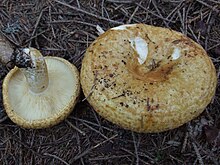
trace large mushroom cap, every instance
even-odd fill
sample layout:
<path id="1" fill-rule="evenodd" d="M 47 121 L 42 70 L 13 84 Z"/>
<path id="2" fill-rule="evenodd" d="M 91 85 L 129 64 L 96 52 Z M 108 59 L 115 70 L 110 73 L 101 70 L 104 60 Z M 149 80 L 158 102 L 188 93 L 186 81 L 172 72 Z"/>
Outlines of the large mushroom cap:
<path id="1" fill-rule="evenodd" d="M 209 103 L 214 94 L 217 81 L 214 65 L 203 48 L 192 40 L 180 33 L 169 29 L 141 24 L 136 24 L 132 25 L 125 25 L 113 28 L 109 30 L 100 36 L 91 44 L 86 53 L 82 63 L 81 74 L 81 85 L 86 98 L 98 113 L 106 119 L 127 129 L 139 132 L 160 132 L 178 127 L 198 116 L 205 108 Z"/>
<path id="2" fill-rule="evenodd" d="M 48 86 L 46 90 L 40 93 L 36 93 L 32 92 L 29 88 L 25 77 L 20 70 L 16 67 L 10 71 L 4 80 L 3 85 L 3 100 L 6 112 L 12 121 L 23 127 L 28 128 L 44 128 L 49 127 L 58 123 L 64 119 L 72 110 L 77 101 L 79 94 L 80 90 L 79 75 L 78 71 L 75 66 L 70 63 L 62 58 L 54 57 L 45 57 L 46 62 L 48 71 L 49 82 Z"/>

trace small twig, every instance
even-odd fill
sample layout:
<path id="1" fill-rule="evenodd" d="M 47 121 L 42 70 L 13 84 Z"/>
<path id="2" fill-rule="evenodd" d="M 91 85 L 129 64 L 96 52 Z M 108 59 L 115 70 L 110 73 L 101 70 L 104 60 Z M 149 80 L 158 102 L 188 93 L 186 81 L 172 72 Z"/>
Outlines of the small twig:
<path id="1" fill-rule="evenodd" d="M 79 159 L 87 154 L 93 150 L 97 148 L 107 142 L 112 140 L 113 139 L 118 136 L 117 134 L 113 136 L 108 139 L 103 141 L 99 143 L 94 146 L 93 146 L 90 148 L 77 155 L 73 158 L 73 161 L 75 161 Z"/>
<path id="2" fill-rule="evenodd" d="M 104 17 L 96 15 L 90 12 L 88 12 L 84 10 L 83 10 L 80 8 L 75 7 L 68 4 L 64 2 L 62 2 L 58 0 L 53 0 L 58 3 L 74 10 L 85 14 L 91 16 L 100 20 L 102 20 L 110 22 L 116 24 L 124 24 L 121 22 L 116 21 L 109 19 L 108 19 Z"/>
<path id="3" fill-rule="evenodd" d="M 187 125 L 187 130 L 188 128 L 187 132 L 188 130 L 189 135 L 193 148 L 195 152 L 200 165 L 204 165 L 204 163 L 198 148 L 196 144 L 196 142 L 195 138 L 193 134 L 193 131 L 191 123 L 189 122 Z"/>
<path id="4" fill-rule="evenodd" d="M 184 5 L 183 10 L 183 15 L 182 13 L 183 17 L 183 26 L 184 34 L 188 35 L 187 34 L 187 26 L 186 21 L 187 23 L 186 19 L 187 21 L 187 16 L 188 12 L 187 14 L 186 9 Z"/>
<path id="5" fill-rule="evenodd" d="M 216 3 L 220 5 L 220 1 L 212 0 L 208 0 L 214 3 Z"/>
<path id="6" fill-rule="evenodd" d="M 214 11 L 219 12 L 218 8 L 217 10 L 216 7 L 218 7 L 218 5 L 214 6 L 212 6 L 208 4 L 201 0 L 195 0 L 198 2 L 209 8 Z"/>
<path id="7" fill-rule="evenodd" d="M 182 147 L 181 152 L 182 154 L 184 152 L 187 144 L 188 139 L 188 135 L 189 135 L 187 131 L 186 134 L 187 135 L 185 135 Z"/>
<path id="8" fill-rule="evenodd" d="M 4 117 L 0 119 L 0 123 L 4 122 L 7 118 L 8 120 L 8 116 L 4 116 Z"/>
<path id="9" fill-rule="evenodd" d="M 125 158 L 131 155 L 127 154 L 125 155 L 117 155 L 113 156 L 115 155 L 111 156 L 100 157 L 90 158 L 89 157 L 89 161 L 98 161 L 103 160 L 101 161 L 105 160 L 114 159 Z"/>
<path id="10" fill-rule="evenodd" d="M 75 23 L 89 26 L 97 28 L 96 27 L 96 25 L 86 22 L 74 20 L 57 20 L 53 21 L 50 21 L 49 24 L 54 24 L 67 23 Z"/>
<path id="11" fill-rule="evenodd" d="M 55 155 L 47 153 L 44 153 L 43 155 L 52 157 L 60 161 L 66 165 L 71 165 L 59 157 Z"/>
<path id="12" fill-rule="evenodd" d="M 75 126 L 69 121 L 66 119 L 65 118 L 65 122 L 71 127 L 84 136 L 87 134 Z"/>
<path id="13" fill-rule="evenodd" d="M 86 123 L 90 124 L 94 126 L 100 127 L 100 125 L 89 121 L 78 118 L 71 116 L 69 118 L 79 121 L 83 123 L 85 122 Z M 115 131 L 111 129 L 106 127 L 102 126 L 102 129 L 104 129 L 108 131 L 114 132 Z"/>
<path id="14" fill-rule="evenodd" d="M 22 145 L 23 144 L 19 143 L 19 165 L 22 165 L 23 163 L 23 158 Z M 19 140 L 22 141 L 21 127 L 20 129 L 19 127 L 19 133 L 18 131 L 19 135 Z"/>
<path id="15" fill-rule="evenodd" d="M 32 135 L 30 143 L 30 147 L 32 148 L 33 147 L 36 135 L 36 130 L 34 130 L 36 129 L 32 130 Z"/>
<path id="16" fill-rule="evenodd" d="M 137 153 L 142 157 L 145 157 L 153 162 L 155 161 L 155 159 L 151 157 L 148 155 L 146 155 L 150 153 L 144 152 L 146 153 L 141 152 Z M 151 154 L 151 156 L 152 156 L 152 155 Z"/>
<path id="17" fill-rule="evenodd" d="M 41 11 L 35 24 L 34 29 L 31 35 L 31 38 L 34 36 L 40 21 L 42 17 L 43 13 L 45 9 L 41 10 Z M 29 47 L 31 46 L 31 42 L 30 40 Z"/>
<path id="18" fill-rule="evenodd" d="M 81 7 L 79 0 L 76 0 L 78 8 L 82 8 Z"/>
<path id="19" fill-rule="evenodd" d="M 128 153 L 133 156 L 135 156 L 135 154 L 128 150 L 124 148 L 122 148 L 120 149 Z M 146 165 L 151 165 L 145 161 L 141 159 L 138 160 Z"/>
<path id="20" fill-rule="evenodd" d="M 188 28 L 192 35 L 198 44 L 199 43 L 200 43 L 199 39 L 195 34 L 190 25 L 188 25 Z"/>
<path id="21" fill-rule="evenodd" d="M 66 50 L 68 49 L 58 48 L 52 48 L 49 47 L 45 48 L 41 48 L 41 50 L 48 51 L 65 51 L 72 50 L 70 49 Z"/>
<path id="22" fill-rule="evenodd" d="M 208 48 L 208 42 L 210 35 L 211 28 L 212 26 L 215 22 L 217 15 L 218 14 L 214 12 L 210 12 L 208 18 L 207 22 L 208 26 L 207 30 L 207 34 L 205 38 L 205 50 L 209 49 Z"/>
<path id="23" fill-rule="evenodd" d="M 175 23 L 175 21 L 170 20 L 159 15 L 154 13 L 153 11 L 149 10 L 138 3 L 134 3 L 144 10 L 157 17 L 163 20 L 168 21 L 172 23 Z"/>
<path id="24" fill-rule="evenodd" d="M 49 31 L 49 29 L 43 31 L 39 33 L 38 33 L 35 35 L 26 40 L 25 43 L 31 42 L 31 40 L 32 40 L 41 35 L 41 34 L 45 34 L 44 33 Z"/>
<path id="25" fill-rule="evenodd" d="M 52 33 L 54 38 L 56 38 L 56 35 L 54 29 L 52 25 L 50 25 Z M 50 23 L 52 21 L 51 10 L 51 6 L 49 6 L 49 17 Z"/>
<path id="26" fill-rule="evenodd" d="M 107 137 L 99 131 L 97 130 L 85 123 L 82 124 L 84 125 L 88 128 L 102 136 L 103 138 L 107 140 L 108 139 L 110 138 Z M 113 141 L 109 141 L 112 143 L 113 143 Z"/>
<path id="27" fill-rule="evenodd" d="M 181 163 L 181 164 L 185 163 L 183 161 L 171 155 L 169 155 L 171 158 Z"/>
<path id="28" fill-rule="evenodd" d="M 202 159 L 201 155 L 198 148 L 194 142 L 192 142 L 193 147 L 197 156 L 197 158 L 199 162 L 200 165 L 204 165 L 204 163 Z"/>
<path id="29" fill-rule="evenodd" d="M 72 42 L 84 44 L 88 44 L 89 43 L 90 44 L 94 41 L 83 41 L 82 39 L 80 40 L 69 39 L 69 42 Z"/>
<path id="30" fill-rule="evenodd" d="M 82 55 L 84 54 L 86 50 L 84 50 L 80 52 L 80 55 L 76 56 L 72 56 L 77 58 L 72 58 L 74 59 L 73 62 L 76 66 L 78 70 L 79 69 L 80 71 L 81 67 L 81 63 L 80 62 L 84 56 Z"/>
<path id="31" fill-rule="evenodd" d="M 19 43 L 14 41 L 14 40 L 9 37 L 0 29 L 0 34 L 2 34 L 9 42 L 18 47 L 21 45 Z"/>
<path id="32" fill-rule="evenodd" d="M 132 14 L 127 22 L 128 25 L 129 23 L 130 25 L 131 21 L 138 10 L 139 8 L 139 6 L 137 6 Z M 142 1 L 139 3 L 141 6 Z"/>
<path id="33" fill-rule="evenodd" d="M 220 67 L 218 68 L 217 77 L 220 78 Z"/>
<path id="34" fill-rule="evenodd" d="M 104 17 L 104 6 L 105 0 L 102 0 L 101 5 L 101 9 L 102 17 Z"/>
<path id="35" fill-rule="evenodd" d="M 184 1 L 182 1 L 173 9 L 175 10 L 172 10 L 166 18 L 167 20 L 173 13 L 177 13 L 175 12 L 180 8 Z"/>
<path id="36" fill-rule="evenodd" d="M 159 9 L 158 8 L 156 3 L 155 0 L 152 0 L 152 3 L 154 7 L 159 15 L 163 20 L 164 24 L 167 26 L 165 27 L 169 27 L 168 24 L 165 19 L 167 19 L 163 17 Z"/>
<path id="37" fill-rule="evenodd" d="M 77 141 L 77 145 L 79 148 L 79 152 L 81 153 L 82 152 L 81 147 L 79 134 L 77 133 L 76 139 Z M 83 165 L 85 164 L 82 157 L 81 159 L 80 157 L 80 160 L 82 164 Z"/>
<path id="38" fill-rule="evenodd" d="M 189 17 L 186 21 L 186 23 L 192 24 L 191 23 L 195 21 L 196 21 L 201 18 L 201 15 L 199 15 L 195 17 L 190 19 Z M 201 13 L 203 17 L 203 18 L 207 16 L 206 15 L 211 11 L 207 10 L 205 11 L 201 11 Z"/>
<path id="39" fill-rule="evenodd" d="M 214 45 L 213 46 L 208 48 L 208 51 L 213 49 L 219 46 L 220 46 L 220 43 Z"/>
<path id="40" fill-rule="evenodd" d="M 100 120 L 100 119 L 97 115 L 97 114 L 92 106 L 89 104 L 88 106 L 90 107 L 94 116 L 96 121 L 99 126 L 99 129 L 102 133 L 103 131 L 102 126 Z"/>
<path id="41" fill-rule="evenodd" d="M 181 27 L 185 28 L 184 27 L 184 23 L 183 16 L 182 16 L 180 11 L 178 9 L 178 15 L 181 23 Z M 186 35 L 186 31 L 185 33 L 184 29 L 182 29 L 182 33 Z"/>
<path id="42" fill-rule="evenodd" d="M 107 2 L 116 3 L 127 4 L 134 3 L 136 1 L 134 0 L 106 0 Z"/>
<path id="43" fill-rule="evenodd" d="M 130 18 L 129 14 L 130 16 L 129 12 L 128 12 L 124 9 L 122 3 L 121 5 L 115 4 L 114 3 L 115 8 L 113 9 L 118 10 L 120 10 L 124 16 L 128 18 L 129 19 Z M 141 21 L 133 17 L 134 18 L 132 18 L 134 22 L 141 22 Z"/>
<path id="44" fill-rule="evenodd" d="M 136 165 L 139 165 L 139 158 L 137 146 L 136 139 L 133 131 L 132 134 L 132 135 L 134 146 L 136 158 Z"/>

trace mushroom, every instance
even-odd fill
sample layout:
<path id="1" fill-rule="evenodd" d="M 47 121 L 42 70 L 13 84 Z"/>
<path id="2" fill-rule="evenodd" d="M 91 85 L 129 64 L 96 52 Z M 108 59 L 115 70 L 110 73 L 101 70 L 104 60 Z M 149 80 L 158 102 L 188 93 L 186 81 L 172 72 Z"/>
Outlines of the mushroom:
<path id="1" fill-rule="evenodd" d="M 130 25 L 123 25 L 110 29 L 98 37 L 89 47 L 86 52 L 82 63 L 80 79 L 83 91 L 87 100 L 100 115 L 106 119 L 126 129 L 138 132 L 160 132 L 176 128 L 193 119 L 203 112 L 203 111 L 210 102 L 215 92 L 217 82 L 217 78 L 215 68 L 211 60 L 203 48 L 198 44 L 189 38 L 180 33 L 170 29 L 141 24 L 132 24 Z"/>
<path id="2" fill-rule="evenodd" d="M 49 127 L 59 123 L 67 117 L 71 112 L 77 101 L 80 91 L 79 75 L 78 71 L 76 67 L 66 60 L 58 57 L 50 57 L 52 56 L 43 57 L 41 53 L 37 49 L 33 48 L 25 48 L 16 55 L 16 67 L 9 72 L 5 78 L 3 82 L 3 101 L 6 112 L 11 120 L 15 123 L 25 128 L 31 128 L 36 129 Z"/>

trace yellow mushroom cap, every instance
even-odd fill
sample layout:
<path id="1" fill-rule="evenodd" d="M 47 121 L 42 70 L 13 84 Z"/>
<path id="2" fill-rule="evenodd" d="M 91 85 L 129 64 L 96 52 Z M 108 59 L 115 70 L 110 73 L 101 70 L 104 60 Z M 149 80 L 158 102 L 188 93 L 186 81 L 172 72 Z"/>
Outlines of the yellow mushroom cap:
<path id="1" fill-rule="evenodd" d="M 86 52 L 82 64 L 80 79 L 83 91 L 88 101 L 101 116 L 114 123 L 124 128 L 138 132 L 159 132 L 164 131 L 178 127 L 198 116 L 210 102 L 215 92 L 217 81 L 216 73 L 214 65 L 205 51 L 201 46 L 182 34 L 173 30 L 141 24 L 135 24 L 131 25 L 124 25 L 110 29 L 96 39 L 90 46 Z"/>
<path id="2" fill-rule="evenodd" d="M 19 68 L 16 67 L 9 72 L 5 78 L 3 84 L 3 101 L 5 108 L 6 112 L 11 120 L 17 124 L 25 128 L 44 128 L 52 126 L 60 122 L 68 116 L 72 111 L 77 101 L 80 91 L 79 74 L 77 68 L 73 65 L 64 59 L 57 57 L 53 57 L 47 56 L 45 59 L 47 66 L 48 71 L 49 83 L 47 89 L 40 93 L 35 93 L 30 90 L 27 82 L 25 77 L 22 73 Z"/>

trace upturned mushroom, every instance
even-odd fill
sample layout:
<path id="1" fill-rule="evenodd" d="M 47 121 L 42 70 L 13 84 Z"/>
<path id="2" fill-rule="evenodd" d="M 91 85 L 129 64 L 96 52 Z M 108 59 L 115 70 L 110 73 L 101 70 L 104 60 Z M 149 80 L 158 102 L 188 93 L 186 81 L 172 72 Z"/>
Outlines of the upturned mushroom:
<path id="1" fill-rule="evenodd" d="M 215 92 L 217 81 L 215 68 L 211 60 L 203 48 L 198 44 L 189 38 L 180 33 L 170 29 L 141 24 L 134 24 L 130 25 L 123 25 L 110 29 L 96 39 L 87 50 L 82 63 L 81 74 L 81 83 L 84 94 L 88 101 L 99 114 L 108 120 L 124 128 L 138 132 L 160 132 L 176 128 L 193 119 L 203 112 L 203 111 L 210 102 Z"/>
<path id="2" fill-rule="evenodd" d="M 3 82 L 3 101 L 6 112 L 11 120 L 15 123 L 25 128 L 32 128 L 36 129 L 49 127 L 59 123 L 67 117 L 71 112 L 77 101 L 80 91 L 79 75 L 78 71 L 76 67 L 66 60 L 58 57 L 50 57 L 52 56 L 43 57 L 41 53 L 37 49 L 33 48 L 26 48 L 18 53 L 15 60 L 16 67 L 9 72 L 5 78 Z"/>

